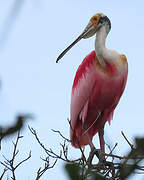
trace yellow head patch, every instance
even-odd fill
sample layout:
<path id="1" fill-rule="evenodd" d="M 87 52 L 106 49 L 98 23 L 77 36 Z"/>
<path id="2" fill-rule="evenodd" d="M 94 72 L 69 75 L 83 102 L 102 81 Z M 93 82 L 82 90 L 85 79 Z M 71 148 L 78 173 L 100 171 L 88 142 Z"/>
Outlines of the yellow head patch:
<path id="1" fill-rule="evenodd" d="M 93 16 L 92 17 L 90 20 L 94 27 L 96 28 L 98 24 L 100 17 L 106 16 L 105 15 L 101 13 L 98 13 Z"/>

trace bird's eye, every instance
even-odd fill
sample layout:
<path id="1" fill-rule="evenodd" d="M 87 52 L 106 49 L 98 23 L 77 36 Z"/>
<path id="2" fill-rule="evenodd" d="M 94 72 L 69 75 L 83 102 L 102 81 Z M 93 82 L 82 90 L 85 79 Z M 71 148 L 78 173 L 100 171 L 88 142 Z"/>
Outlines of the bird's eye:
<path id="1" fill-rule="evenodd" d="M 99 24 L 100 22 L 102 24 L 104 19 L 102 18 L 100 18 L 99 20 Z"/>

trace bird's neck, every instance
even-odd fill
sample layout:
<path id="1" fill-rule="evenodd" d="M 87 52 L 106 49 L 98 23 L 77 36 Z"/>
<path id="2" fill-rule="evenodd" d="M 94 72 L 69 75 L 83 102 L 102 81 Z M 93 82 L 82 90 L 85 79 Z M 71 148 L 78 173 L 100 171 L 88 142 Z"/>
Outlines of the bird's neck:
<path id="1" fill-rule="evenodd" d="M 107 48 L 105 46 L 106 37 L 107 37 L 109 31 L 107 30 L 107 26 L 102 26 L 97 32 L 95 42 L 95 47 L 96 55 L 98 59 L 100 64 L 101 64 L 101 66 L 105 67 L 105 63 L 104 59 L 106 58 L 104 58 L 107 51 Z"/>

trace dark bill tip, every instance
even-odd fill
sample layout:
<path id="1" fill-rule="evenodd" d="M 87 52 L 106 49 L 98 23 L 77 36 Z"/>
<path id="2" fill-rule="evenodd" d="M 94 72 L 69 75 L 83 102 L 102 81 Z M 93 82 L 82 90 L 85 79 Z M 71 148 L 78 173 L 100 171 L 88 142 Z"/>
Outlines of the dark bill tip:
<path id="1" fill-rule="evenodd" d="M 83 38 L 83 34 L 85 33 L 82 33 L 78 38 L 65 49 L 58 57 L 56 61 L 57 64 L 61 58 L 70 50 L 73 46 Z"/>

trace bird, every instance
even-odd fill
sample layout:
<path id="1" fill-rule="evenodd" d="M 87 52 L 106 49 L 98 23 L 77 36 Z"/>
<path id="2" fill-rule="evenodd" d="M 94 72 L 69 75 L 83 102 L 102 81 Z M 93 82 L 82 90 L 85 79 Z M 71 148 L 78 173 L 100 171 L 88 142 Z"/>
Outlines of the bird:
<path id="1" fill-rule="evenodd" d="M 92 151 L 95 147 L 92 141 L 94 136 L 98 133 L 100 145 L 100 149 L 102 154 L 103 159 L 105 159 L 104 152 L 105 154 L 104 128 L 106 122 L 108 121 L 109 125 L 113 117 L 114 111 L 122 95 L 126 85 L 128 73 L 128 65 L 126 56 L 106 47 L 106 39 L 111 29 L 111 21 L 107 16 L 102 13 L 98 13 L 91 17 L 88 24 L 84 30 L 76 40 L 61 53 L 58 57 L 56 61 L 57 62 L 78 42 L 82 39 L 86 39 L 91 37 L 95 35 L 95 49 L 87 55 L 79 66 L 76 73 L 72 87 L 71 97 L 70 112 L 70 138 L 72 146 L 76 148 L 80 148 L 89 145 Z"/>

